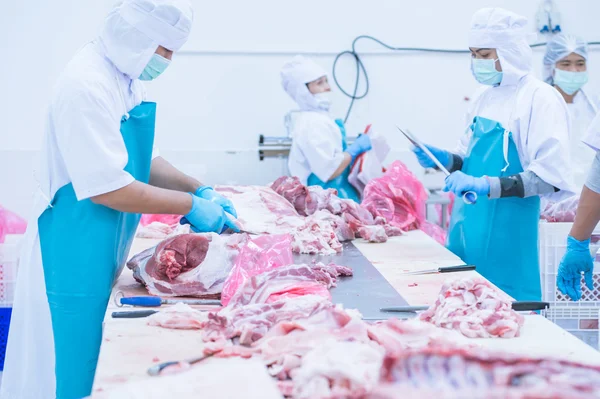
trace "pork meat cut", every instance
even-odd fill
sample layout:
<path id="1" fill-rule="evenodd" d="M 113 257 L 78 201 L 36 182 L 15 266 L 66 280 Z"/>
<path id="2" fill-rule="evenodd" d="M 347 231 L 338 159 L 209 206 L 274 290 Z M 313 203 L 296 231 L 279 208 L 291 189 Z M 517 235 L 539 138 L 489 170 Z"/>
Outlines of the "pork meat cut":
<path id="1" fill-rule="evenodd" d="M 512 301 L 509 296 L 490 284 L 487 280 L 481 277 L 447 280 L 442 286 L 436 302 L 426 311 L 421 314 L 420 318 L 437 326 L 456 330 L 468 337 L 475 338 L 484 338 L 495 337 L 510 338 L 518 336 L 525 317 L 512 310 Z"/>
<path id="2" fill-rule="evenodd" d="M 382 375 L 382 382 L 394 385 L 395 392 L 405 394 L 405 387 L 411 391 L 416 388 L 423 388 L 422 392 L 414 391 L 418 396 L 410 397 L 462 398 L 466 399 L 487 398 L 600 398 L 600 368 L 556 359 L 534 358 L 480 349 L 476 351 L 462 347 L 428 347 L 417 350 L 409 350 L 387 355 L 383 362 Z M 434 396 L 425 396 L 435 392 L 439 393 Z M 387 396 L 391 398 L 407 396 Z"/>
<path id="3" fill-rule="evenodd" d="M 227 236 L 220 236 L 216 234 L 184 234 L 165 239 L 155 247 L 142 252 L 131 259 L 126 265 L 134 272 L 134 276 L 137 281 L 145 285 L 151 295 L 168 296 L 219 297 L 225 280 L 241 247 L 249 240 L 248 234 L 238 234 Z"/>

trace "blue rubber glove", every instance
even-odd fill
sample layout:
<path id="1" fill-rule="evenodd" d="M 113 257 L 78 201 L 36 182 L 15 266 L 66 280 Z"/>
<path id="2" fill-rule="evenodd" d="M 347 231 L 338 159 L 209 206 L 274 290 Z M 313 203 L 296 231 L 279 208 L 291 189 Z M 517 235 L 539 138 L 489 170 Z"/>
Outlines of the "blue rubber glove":
<path id="1" fill-rule="evenodd" d="M 358 136 L 356 140 L 347 148 L 346 152 L 350 154 L 353 160 L 358 156 L 363 153 L 372 149 L 371 140 L 369 136 L 365 134 Z"/>
<path id="2" fill-rule="evenodd" d="M 192 196 L 192 207 L 189 213 L 184 216 L 180 221 L 180 225 L 190 223 L 192 231 L 197 233 L 206 232 L 222 233 L 224 231 L 229 228 L 238 233 L 239 229 L 231 218 L 227 214 L 220 205 L 214 202 L 201 198 L 190 193 Z"/>
<path id="3" fill-rule="evenodd" d="M 456 171 L 446 177 L 444 191 L 448 192 L 449 191 L 460 197 L 467 191 L 473 191 L 479 196 L 488 196 L 490 191 L 490 185 L 488 180 L 484 177 L 476 177 L 470 176 L 460 171 Z"/>
<path id="4" fill-rule="evenodd" d="M 589 290 L 593 290 L 593 260 L 589 250 L 590 239 L 580 241 L 568 235 L 567 242 L 567 250 L 561 261 L 558 269 L 557 282 L 557 288 L 565 295 L 567 295 L 574 301 L 581 299 L 581 274 L 583 271 L 586 286 Z"/>
<path id="5" fill-rule="evenodd" d="M 236 218 L 238 217 L 237 212 L 234 207 L 233 203 L 228 199 L 214 191 L 212 187 L 206 186 L 202 186 L 196 190 L 195 194 L 196 196 L 215 203 L 221 206 L 225 212 L 228 212 Z"/>
<path id="6" fill-rule="evenodd" d="M 416 156 L 419 163 L 423 168 L 435 168 L 436 166 L 433 160 L 421 149 L 414 146 L 412 150 Z M 439 149 L 433 146 L 425 145 L 426 148 L 439 160 L 441 164 L 448 168 L 450 161 L 451 154 L 445 150 Z"/>

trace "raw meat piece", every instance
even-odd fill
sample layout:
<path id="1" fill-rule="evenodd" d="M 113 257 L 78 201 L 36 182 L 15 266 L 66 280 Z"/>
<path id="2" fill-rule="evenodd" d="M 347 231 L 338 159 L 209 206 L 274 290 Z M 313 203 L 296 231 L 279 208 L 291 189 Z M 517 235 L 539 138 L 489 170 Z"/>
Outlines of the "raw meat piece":
<path id="1" fill-rule="evenodd" d="M 383 217 L 391 225 L 406 231 L 422 228 L 424 232 L 444 245 L 446 238 L 446 233 L 442 229 L 425 221 L 426 202 L 428 194 L 423 185 L 408 169 L 401 161 L 395 161 L 381 178 L 375 179 L 368 183 L 363 193 L 362 207 L 368 210 L 376 217 Z"/>
<path id="2" fill-rule="evenodd" d="M 575 217 L 578 205 L 579 205 L 579 196 L 573 196 L 559 202 L 552 202 L 548 203 L 546 207 L 542 210 L 541 215 L 541 219 L 545 220 L 549 222 L 574 222 Z"/>
<path id="3" fill-rule="evenodd" d="M 391 354 L 411 349 L 416 349 L 441 346 L 445 347 L 450 346 L 475 346 L 467 338 L 455 331 L 440 328 L 417 319 L 404 320 L 392 319 L 373 324 L 368 327 L 369 337 L 380 345 L 385 348 L 387 354 Z"/>
<path id="4" fill-rule="evenodd" d="M 228 306 L 239 306 L 254 303 L 267 303 L 274 302 L 280 299 L 311 294 L 320 295 L 330 300 L 329 288 L 335 287 L 337 276 L 351 276 L 353 272 L 350 268 L 333 264 L 325 265 L 321 263 L 310 265 L 291 265 L 280 267 L 252 277 L 242 286 L 238 290 L 231 300 Z"/>
<path id="5" fill-rule="evenodd" d="M 376 225 L 371 226 L 366 226 L 358 227 L 357 230 L 360 237 L 370 242 L 375 243 L 382 243 L 387 242 L 388 238 L 386 231 L 384 226 Z"/>
<path id="6" fill-rule="evenodd" d="M 445 281 L 436 301 L 429 309 L 420 315 L 421 320 L 433 323 L 437 326 L 456 330 L 468 337 L 473 338 L 479 337 L 484 338 L 494 337 L 511 338 L 519 335 L 520 329 L 524 322 L 524 317 L 512 310 L 510 297 L 493 286 L 488 281 L 481 277 Z"/>
<path id="7" fill-rule="evenodd" d="M 252 239 L 244 246 L 241 249 L 235 261 L 232 271 L 225 281 L 222 292 L 221 300 L 224 305 L 228 305 L 231 298 L 238 290 L 242 286 L 252 277 L 273 269 L 292 264 L 293 258 L 291 248 L 292 237 L 289 235 L 264 235 Z"/>
<path id="8" fill-rule="evenodd" d="M 343 217 L 335 215 L 330 212 L 326 210 L 319 210 L 309 217 L 309 218 L 321 220 L 329 222 L 335 231 L 337 236 L 337 239 L 341 242 L 353 240 L 355 239 L 355 232 L 350 228 L 349 224 L 345 221 Z"/>
<path id="9" fill-rule="evenodd" d="M 215 190 L 232 201 L 238 213 L 239 218 L 237 219 L 240 224 L 243 231 L 256 234 L 284 234 L 293 232 L 296 228 L 304 225 L 304 218 L 300 216 L 291 203 L 270 188 L 261 186 L 216 186 Z"/>
<path id="10" fill-rule="evenodd" d="M 435 398 L 492 398 L 600 398 L 600 367 L 584 365 L 560 360 L 531 358 L 505 353 L 498 353 L 481 349 L 474 351 L 468 348 L 429 347 L 416 350 L 409 350 L 387 355 L 384 361 L 382 371 L 382 382 L 393 383 L 398 391 L 403 391 L 405 387 L 423 388 L 430 391 L 437 389 L 442 395 Z M 496 394 L 503 391 L 504 396 Z"/>
<path id="11" fill-rule="evenodd" d="M 328 210 L 334 214 L 338 214 L 341 210 L 341 200 L 337 196 L 338 192 L 334 189 L 325 189 L 319 186 L 309 186 L 308 190 L 310 194 L 310 202 L 308 205 L 307 213 L 313 214 L 321 210 Z"/>
<path id="12" fill-rule="evenodd" d="M 189 305 L 179 302 L 171 307 L 166 308 L 148 317 L 148 325 L 172 329 L 201 329 L 208 320 L 208 316 L 207 312 L 203 312 L 193 309 Z"/>
<path id="13" fill-rule="evenodd" d="M 135 256 L 126 265 L 132 270 L 137 281 L 145 285 L 151 295 L 174 296 L 219 297 L 225 280 L 241 247 L 248 241 L 249 236 L 245 234 L 239 234 L 228 236 L 222 236 L 212 234 L 185 234 L 166 239 L 158 245 Z"/>
<path id="14" fill-rule="evenodd" d="M 310 217 L 305 219 L 305 224 L 297 228 L 293 234 L 292 251 L 298 253 L 331 255 L 342 251 L 342 245 L 338 239 L 337 233 L 329 222 Z"/>
<path id="15" fill-rule="evenodd" d="M 348 341 L 342 342 L 338 342 L 322 344 L 314 348 L 302 357 L 301 364 L 293 373 L 294 388 L 294 398 L 362 398 L 377 385 L 384 355 L 382 348 L 356 341 Z"/>
<path id="16" fill-rule="evenodd" d="M 381 217 L 376 218 L 371 224 L 366 224 L 362 222 L 350 213 L 345 213 L 344 217 L 348 223 L 350 229 L 356 233 L 356 235 L 370 242 L 379 243 L 387 242 L 388 237 L 402 235 L 403 233 L 401 229 L 394 226 L 388 225 L 385 219 Z"/>
<path id="17" fill-rule="evenodd" d="M 239 337 L 240 345 L 249 345 L 266 335 L 274 325 L 280 322 L 305 319 L 326 309 L 332 308 L 333 304 L 322 297 L 313 295 L 290 298 L 266 304 L 257 303 L 235 307 L 229 306 L 217 312 L 209 312 L 208 321 L 203 328 L 203 341 L 209 341 L 220 342 Z M 234 355 L 230 351 L 229 356 Z"/>
<path id="18" fill-rule="evenodd" d="M 306 208 L 311 208 L 310 204 L 312 201 L 311 196 L 307 187 L 303 185 L 297 177 L 282 176 L 275 181 L 270 187 L 278 194 L 282 196 L 291 203 L 299 214 L 303 216 L 307 216 L 315 212 L 314 206 L 312 212 Z"/>

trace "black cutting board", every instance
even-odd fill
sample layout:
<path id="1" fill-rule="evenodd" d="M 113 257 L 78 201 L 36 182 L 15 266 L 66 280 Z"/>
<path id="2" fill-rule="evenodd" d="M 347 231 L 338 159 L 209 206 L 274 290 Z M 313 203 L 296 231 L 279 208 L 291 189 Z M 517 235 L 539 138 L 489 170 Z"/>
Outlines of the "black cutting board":
<path id="1" fill-rule="evenodd" d="M 404 299 L 360 251 L 356 248 L 352 242 L 345 242 L 341 253 L 333 255 L 318 255 L 294 254 L 294 260 L 296 264 L 305 263 L 309 264 L 313 262 L 334 263 L 339 265 L 351 267 L 353 271 L 353 277 L 339 277 L 337 283 L 337 287 L 331 289 L 333 303 L 341 303 L 346 309 L 358 309 L 365 319 L 387 319 L 393 317 L 400 318 L 411 317 L 411 313 L 403 314 L 391 314 L 387 312 L 381 312 L 379 308 L 390 306 L 404 306 L 409 305 Z"/>

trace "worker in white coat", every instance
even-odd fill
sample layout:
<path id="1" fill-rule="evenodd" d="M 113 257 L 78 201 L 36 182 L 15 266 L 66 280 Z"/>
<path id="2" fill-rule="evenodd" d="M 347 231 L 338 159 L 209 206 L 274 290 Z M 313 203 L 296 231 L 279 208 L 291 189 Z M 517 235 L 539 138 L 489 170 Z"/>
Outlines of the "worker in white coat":
<path id="1" fill-rule="evenodd" d="M 359 155 L 371 149 L 371 143 L 368 135 L 361 135 L 348 147 L 346 140 L 346 132 L 342 119 L 334 120 L 329 114 L 331 102 L 329 95 L 331 91 L 326 71 L 311 60 L 301 56 L 296 56 L 284 65 L 281 71 L 282 83 L 283 88 L 299 106 L 300 111 L 294 121 L 291 135 L 293 140 L 288 162 L 289 170 L 292 175 L 298 177 L 304 185 L 318 185 L 324 188 L 333 188 L 337 190 L 340 197 L 354 200 L 359 203 L 359 195 L 355 188 L 349 183 L 348 178 L 353 160 Z"/>
<path id="2" fill-rule="evenodd" d="M 544 80 L 555 87 L 564 99 L 569 111 L 571 127 L 570 132 L 570 151 L 574 183 L 580 192 L 586 180 L 588 172 L 596 152 L 582 141 L 592 121 L 598 112 L 598 101 L 587 93 L 582 87 L 588 82 L 588 72 L 587 68 L 588 56 L 588 50 L 587 43 L 581 37 L 563 34 L 557 34 L 547 44 L 544 59 Z"/>
<path id="3" fill-rule="evenodd" d="M 573 195 L 573 188 L 569 164 L 569 133 L 568 112 L 559 92 L 533 76 L 532 69 L 532 51 L 528 43 L 527 19 L 502 8 L 486 8 L 476 12 L 472 19 L 469 41 L 472 59 L 471 69 L 475 79 L 486 86 L 469 109 L 466 132 L 460 139 L 457 150 L 453 153 L 433 147 L 430 151 L 453 173 L 446 178 L 445 189 L 461 196 L 470 190 L 479 196 L 474 205 L 458 201 L 453 209 L 447 247 L 469 264 L 476 265 L 478 272 L 517 300 L 541 300 L 541 286 L 538 265 L 538 224 L 540 212 L 540 195 L 558 198 Z M 414 150 L 423 167 L 434 167 L 433 163 L 421 150 Z"/>
<path id="4" fill-rule="evenodd" d="M 49 106 L 42 150 L 42 160 L 37 177 L 39 184 L 33 212 L 23 244 L 0 395 L 4 399 L 78 399 L 90 395 L 99 353 L 103 319 L 113 283 L 125 263 L 141 213 L 183 214 L 194 230 L 208 232 L 221 232 L 225 225 L 232 224 L 226 212 L 235 216 L 235 210 L 230 203 L 211 189 L 174 168 L 153 150 L 156 104 L 144 101 L 145 93 L 141 80 L 148 81 L 158 77 L 168 67 L 172 55 L 188 40 L 194 13 L 186 0 L 125 0 L 110 12 L 99 37 L 82 48 L 68 64 L 59 79 Z"/>

